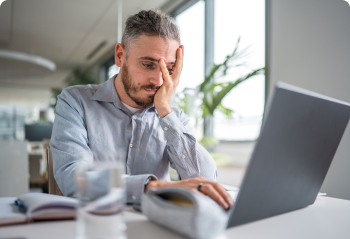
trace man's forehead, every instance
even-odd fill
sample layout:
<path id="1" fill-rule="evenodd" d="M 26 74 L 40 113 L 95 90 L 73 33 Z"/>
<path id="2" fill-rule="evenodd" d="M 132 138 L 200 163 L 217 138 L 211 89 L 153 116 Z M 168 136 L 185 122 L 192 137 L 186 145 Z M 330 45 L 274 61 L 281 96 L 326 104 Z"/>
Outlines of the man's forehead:
<path id="1" fill-rule="evenodd" d="M 178 41 L 173 39 L 167 40 L 162 37 L 158 36 L 149 36 L 141 35 L 137 41 L 138 42 L 131 47 L 131 53 L 137 58 L 144 60 L 155 60 L 159 61 L 161 58 L 165 59 L 166 63 L 170 64 L 175 63 L 176 59 L 176 52 L 179 45 Z"/>
<path id="2" fill-rule="evenodd" d="M 159 62 L 161 58 L 154 58 L 150 56 L 144 56 L 137 58 L 140 60 L 144 60 L 156 62 Z M 173 60 L 173 61 L 165 59 L 166 64 L 175 64 L 176 62 L 176 60 Z M 164 59 L 163 56 L 162 58 Z"/>

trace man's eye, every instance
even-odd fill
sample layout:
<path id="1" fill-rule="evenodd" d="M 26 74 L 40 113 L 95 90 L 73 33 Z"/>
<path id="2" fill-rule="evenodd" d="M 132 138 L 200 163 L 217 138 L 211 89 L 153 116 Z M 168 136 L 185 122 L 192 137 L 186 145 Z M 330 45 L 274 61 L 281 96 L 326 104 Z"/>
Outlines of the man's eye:
<path id="1" fill-rule="evenodd" d="M 152 64 L 146 64 L 142 63 L 143 66 L 147 68 L 153 67 L 152 66 Z"/>
<path id="2" fill-rule="evenodd" d="M 169 75 L 172 75 L 174 73 L 174 69 L 168 69 Z"/>

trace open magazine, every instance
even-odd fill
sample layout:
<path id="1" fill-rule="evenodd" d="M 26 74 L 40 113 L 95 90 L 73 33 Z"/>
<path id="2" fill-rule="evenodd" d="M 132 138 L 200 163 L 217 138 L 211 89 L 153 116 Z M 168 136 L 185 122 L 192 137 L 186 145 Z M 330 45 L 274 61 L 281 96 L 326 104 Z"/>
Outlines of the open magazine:
<path id="1" fill-rule="evenodd" d="M 76 199 L 66 197 L 62 196 L 39 193 L 29 193 L 20 196 L 19 198 L 12 197 L 0 198 L 0 225 L 16 224 L 29 222 L 37 220 L 74 219 L 76 215 L 76 209 L 78 202 Z"/>

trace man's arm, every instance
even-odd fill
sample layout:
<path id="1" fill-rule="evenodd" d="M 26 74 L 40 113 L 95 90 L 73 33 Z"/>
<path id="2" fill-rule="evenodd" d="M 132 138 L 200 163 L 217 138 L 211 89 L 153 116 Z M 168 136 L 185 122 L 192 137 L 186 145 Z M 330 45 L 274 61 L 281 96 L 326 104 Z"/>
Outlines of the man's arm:
<path id="1" fill-rule="evenodd" d="M 161 187 L 176 186 L 192 188 L 197 188 L 200 184 L 202 193 L 209 196 L 224 208 L 230 207 L 233 203 L 231 198 L 224 188 L 219 184 L 212 181 L 216 181 L 216 166 L 211 156 L 203 147 L 198 144 L 192 134 L 188 121 L 181 115 L 177 117 L 170 106 L 170 99 L 178 84 L 183 65 L 184 47 L 180 46 L 177 50 L 176 55 L 177 57 L 173 72 L 170 76 L 163 58 L 159 62 L 163 78 L 163 84 L 158 90 L 154 98 L 154 104 L 160 118 L 161 124 L 167 139 L 169 158 L 179 174 L 182 180 L 178 182 L 168 182 L 152 181 L 147 184 L 146 190 L 152 187 Z"/>
<path id="2" fill-rule="evenodd" d="M 77 167 L 77 158 L 80 155 L 88 155 L 88 157 L 79 158 L 79 160 L 89 162 L 93 161 L 93 153 L 89 147 L 88 133 L 85 124 L 83 108 L 79 99 L 80 92 L 72 87 L 68 89 L 64 89 L 58 97 L 58 101 L 55 110 L 55 120 L 50 144 L 53 156 L 53 164 L 54 176 L 58 185 L 65 196 L 73 197 L 77 197 L 77 190 L 75 178 L 75 171 Z M 124 178 L 126 187 L 127 201 L 129 203 L 139 203 L 142 195 L 144 192 L 144 186 L 150 176 L 152 180 L 157 178 L 153 175 L 149 174 L 130 176 L 125 174 Z"/>
<path id="3" fill-rule="evenodd" d="M 200 145 L 192 134 L 192 130 L 189 124 L 189 120 L 182 110 L 177 116 L 170 106 L 170 100 L 172 95 L 179 83 L 179 80 L 183 65 L 184 47 L 180 46 L 177 50 L 176 55 L 176 63 L 173 70 L 173 73 L 170 75 L 166 67 L 164 60 L 161 58 L 159 63 L 163 78 L 163 84 L 156 93 L 154 100 L 154 104 L 160 118 L 161 125 L 167 140 L 169 158 L 173 167 L 176 169 L 182 179 L 187 179 L 197 177 L 202 177 L 215 182 L 217 173 L 215 162 L 207 151 Z"/>
<path id="4" fill-rule="evenodd" d="M 165 132 L 168 147 L 167 148 L 172 167 L 175 168 L 182 180 L 177 182 L 161 182 L 157 181 L 151 182 L 147 185 L 146 189 L 153 187 L 185 187 L 197 189 L 200 183 L 203 183 L 201 191 L 204 194 L 209 196 L 225 209 L 229 208 L 233 203 L 232 199 L 221 185 L 214 182 L 216 181 L 217 169 L 214 161 L 210 155 L 196 140 L 193 136 L 191 128 L 188 123 L 187 117 L 184 114 L 179 118 L 184 119 L 184 124 L 173 112 L 161 119 L 160 118 L 162 127 Z"/>
<path id="5" fill-rule="evenodd" d="M 198 177 L 203 177 L 212 181 L 216 181 L 217 169 L 213 159 L 206 149 L 199 144 L 193 135 L 192 129 L 189 123 L 189 119 L 182 111 L 177 115 L 173 112 L 160 119 L 161 125 L 166 137 L 168 146 L 167 149 L 171 165 L 178 173 L 181 179 L 186 179 Z"/>

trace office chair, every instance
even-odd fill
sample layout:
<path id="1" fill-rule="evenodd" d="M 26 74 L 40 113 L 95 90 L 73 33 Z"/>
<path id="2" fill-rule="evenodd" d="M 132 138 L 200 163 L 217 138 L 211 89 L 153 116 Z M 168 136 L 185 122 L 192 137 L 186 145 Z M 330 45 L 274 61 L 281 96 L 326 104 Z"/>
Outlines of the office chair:
<path id="1" fill-rule="evenodd" d="M 49 194 L 58 195 L 64 196 L 63 195 L 63 194 L 58 186 L 53 174 L 53 168 L 52 153 L 50 147 L 47 147 L 47 168 L 48 174 Z"/>

